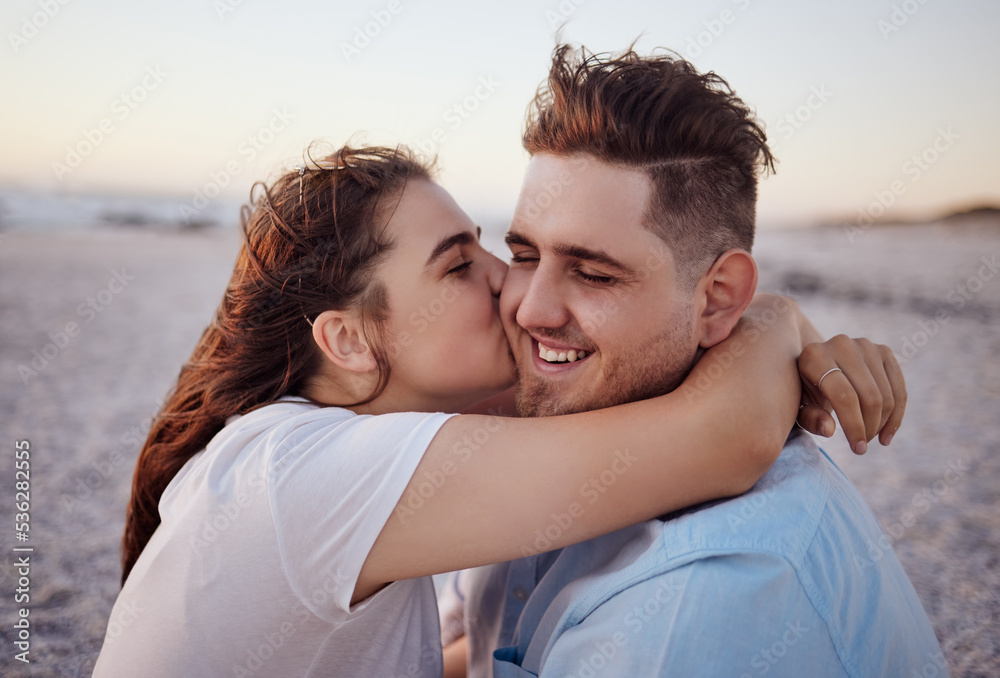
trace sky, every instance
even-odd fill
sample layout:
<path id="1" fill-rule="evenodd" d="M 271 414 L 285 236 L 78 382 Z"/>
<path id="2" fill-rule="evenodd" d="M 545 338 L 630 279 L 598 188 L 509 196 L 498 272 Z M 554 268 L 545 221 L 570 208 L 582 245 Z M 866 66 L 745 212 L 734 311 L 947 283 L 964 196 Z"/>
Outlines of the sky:
<path id="1" fill-rule="evenodd" d="M 0 10 L 0 91 L 5 92 L 0 130 L 0 188 L 46 194 L 132 194 L 170 197 L 181 214 L 214 199 L 245 199 L 254 180 L 264 180 L 297 163 L 310 142 L 408 144 L 439 158 L 441 182 L 477 221 L 502 224 L 512 211 L 528 156 L 519 146 L 526 105 L 545 76 L 556 38 L 599 52 L 620 50 L 636 40 L 639 52 L 673 48 L 702 71 L 715 70 L 757 112 L 779 161 L 776 174 L 762 181 L 758 213 L 761 226 L 935 215 L 953 209 L 1000 201 L 1000 128 L 1000 3 L 987 0 L 844 0 L 824 3 L 787 0 L 717 0 L 697 3 L 672 0 L 517 0 L 486 4 L 440 0 L 377 0 L 327 2 L 244 0 L 175 0 L 169 3 L 139 3 L 120 0 L 6 0 Z"/>

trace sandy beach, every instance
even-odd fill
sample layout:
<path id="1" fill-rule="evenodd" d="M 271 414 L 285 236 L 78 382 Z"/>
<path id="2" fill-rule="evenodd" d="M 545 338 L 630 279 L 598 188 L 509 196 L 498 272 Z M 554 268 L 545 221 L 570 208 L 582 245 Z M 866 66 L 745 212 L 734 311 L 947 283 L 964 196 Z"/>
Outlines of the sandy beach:
<path id="1" fill-rule="evenodd" d="M 135 458 L 151 419 L 221 297 L 238 245 L 235 229 L 189 233 L 104 227 L 72 231 L 0 233 L 0 416 L 3 422 L 2 519 L 8 527 L 0 563 L 2 609 L 0 673 L 6 676 L 90 676 L 119 586 L 119 544 Z M 905 424 L 888 449 L 874 443 L 865 457 L 852 456 L 840 432 L 821 444 L 853 480 L 878 517 L 929 614 L 953 676 L 1000 676 L 1000 268 L 1000 224 L 979 219 L 931 225 L 880 227 L 853 233 L 835 227 L 760 233 L 755 253 L 761 268 L 761 289 L 791 293 L 825 335 L 841 332 L 890 345 L 903 360 L 910 397 Z M 12 548 L 30 546 L 31 665 L 14 661 L 13 596 L 19 577 Z M 17 440 L 30 441 L 31 477 L 30 539 L 24 543 L 14 541 L 14 445 Z M 874 545 L 867 558 L 878 557 L 885 545 Z"/>

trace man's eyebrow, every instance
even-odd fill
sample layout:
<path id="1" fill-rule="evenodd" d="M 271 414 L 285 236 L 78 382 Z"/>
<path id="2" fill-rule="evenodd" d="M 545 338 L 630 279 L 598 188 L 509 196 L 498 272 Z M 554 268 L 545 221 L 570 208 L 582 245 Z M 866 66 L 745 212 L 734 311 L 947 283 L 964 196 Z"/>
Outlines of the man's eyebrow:
<path id="1" fill-rule="evenodd" d="M 601 264 L 616 269 L 623 275 L 633 275 L 634 271 L 631 267 L 619 261 L 603 251 L 565 243 L 557 243 L 552 247 L 552 251 L 560 256 L 588 261 Z M 536 245 L 528 238 L 522 234 L 514 231 L 509 231 L 505 238 L 508 245 L 518 245 L 538 249 Z"/>
<path id="2" fill-rule="evenodd" d="M 425 267 L 429 267 L 437 260 L 455 246 L 474 244 L 477 238 L 468 231 L 462 231 L 443 239 L 437 244 L 426 262 Z M 477 226 L 477 234 L 479 232 Z"/>
<path id="3" fill-rule="evenodd" d="M 532 248 L 537 249 L 532 241 L 531 241 L 525 236 L 515 231 L 509 231 L 505 236 L 505 242 L 508 246 L 513 245 L 519 245 Z"/>
<path id="4" fill-rule="evenodd" d="M 632 275 L 634 272 L 632 268 L 614 258 L 602 250 L 596 250 L 580 246 L 563 243 L 558 243 L 553 246 L 553 251 L 557 254 L 561 256 L 589 261 L 617 269 L 621 273 L 625 275 Z"/>

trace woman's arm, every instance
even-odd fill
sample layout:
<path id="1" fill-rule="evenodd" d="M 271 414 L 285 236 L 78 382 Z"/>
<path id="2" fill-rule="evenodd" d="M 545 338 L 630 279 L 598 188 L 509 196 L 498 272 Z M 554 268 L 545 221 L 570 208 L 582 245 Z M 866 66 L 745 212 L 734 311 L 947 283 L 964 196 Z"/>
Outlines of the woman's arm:
<path id="1" fill-rule="evenodd" d="M 577 543 L 680 508 L 747 491 L 777 458 L 798 411 L 801 383 L 794 363 L 803 349 L 802 316 L 794 301 L 760 294 L 727 340 L 707 351 L 678 389 L 661 397 L 585 413 L 529 419 L 466 415 L 451 418 L 432 441 L 402 498 L 368 556 L 355 589 L 354 601 L 363 599 L 391 581 L 508 560 Z M 412 493 L 422 498 L 415 508 Z"/>
<path id="2" fill-rule="evenodd" d="M 795 361 L 802 348 L 796 312 L 783 312 L 768 326 L 753 321 L 762 304 L 754 304 L 725 341 L 709 350 L 678 389 L 668 395 L 606 409 L 563 416 L 520 419 L 474 415 L 459 415 L 446 422 L 428 448 L 400 502 L 370 552 L 356 586 L 354 600 L 360 600 L 391 581 L 481 565 L 566 546 L 681 508 L 748 490 L 777 457 L 796 416 L 801 391 Z M 419 508 L 413 509 L 405 500 L 431 478 L 433 494 L 425 486 Z"/>
<path id="3" fill-rule="evenodd" d="M 517 416 L 515 405 L 515 388 L 512 387 L 508 389 L 475 404 L 462 411 L 462 414 L 485 414 L 501 416 Z"/>
<path id="4" fill-rule="evenodd" d="M 447 647 L 443 649 L 443 657 L 444 671 L 443 678 L 464 678 L 467 674 L 467 667 L 468 645 L 466 636 L 462 636 Z"/>

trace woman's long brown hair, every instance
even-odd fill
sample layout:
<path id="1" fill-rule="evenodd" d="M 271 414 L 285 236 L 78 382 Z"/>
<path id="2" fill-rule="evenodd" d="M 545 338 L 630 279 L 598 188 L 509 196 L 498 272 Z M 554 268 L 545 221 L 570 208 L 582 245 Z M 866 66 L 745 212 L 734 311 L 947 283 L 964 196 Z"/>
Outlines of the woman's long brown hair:
<path id="1" fill-rule="evenodd" d="M 229 285 L 210 325 L 206 328 L 152 426 L 137 461 L 123 539 L 123 584 L 160 522 L 158 503 L 166 487 L 190 458 L 205 447 L 231 416 L 244 414 L 288 394 L 296 394 L 316 372 L 321 355 L 313 342 L 310 321 L 325 310 L 357 308 L 376 339 L 387 307 L 384 288 L 372 280 L 374 269 L 392 247 L 382 229 L 409 178 L 430 178 L 430 169 L 403 148 L 344 148 L 318 161 L 311 159 L 303 168 L 285 173 L 269 186 L 259 183 L 252 188 L 250 203 L 240 211 L 244 239 Z M 387 384 L 389 364 L 385 353 L 374 340 L 380 382 L 365 403 L 377 397 Z"/>

